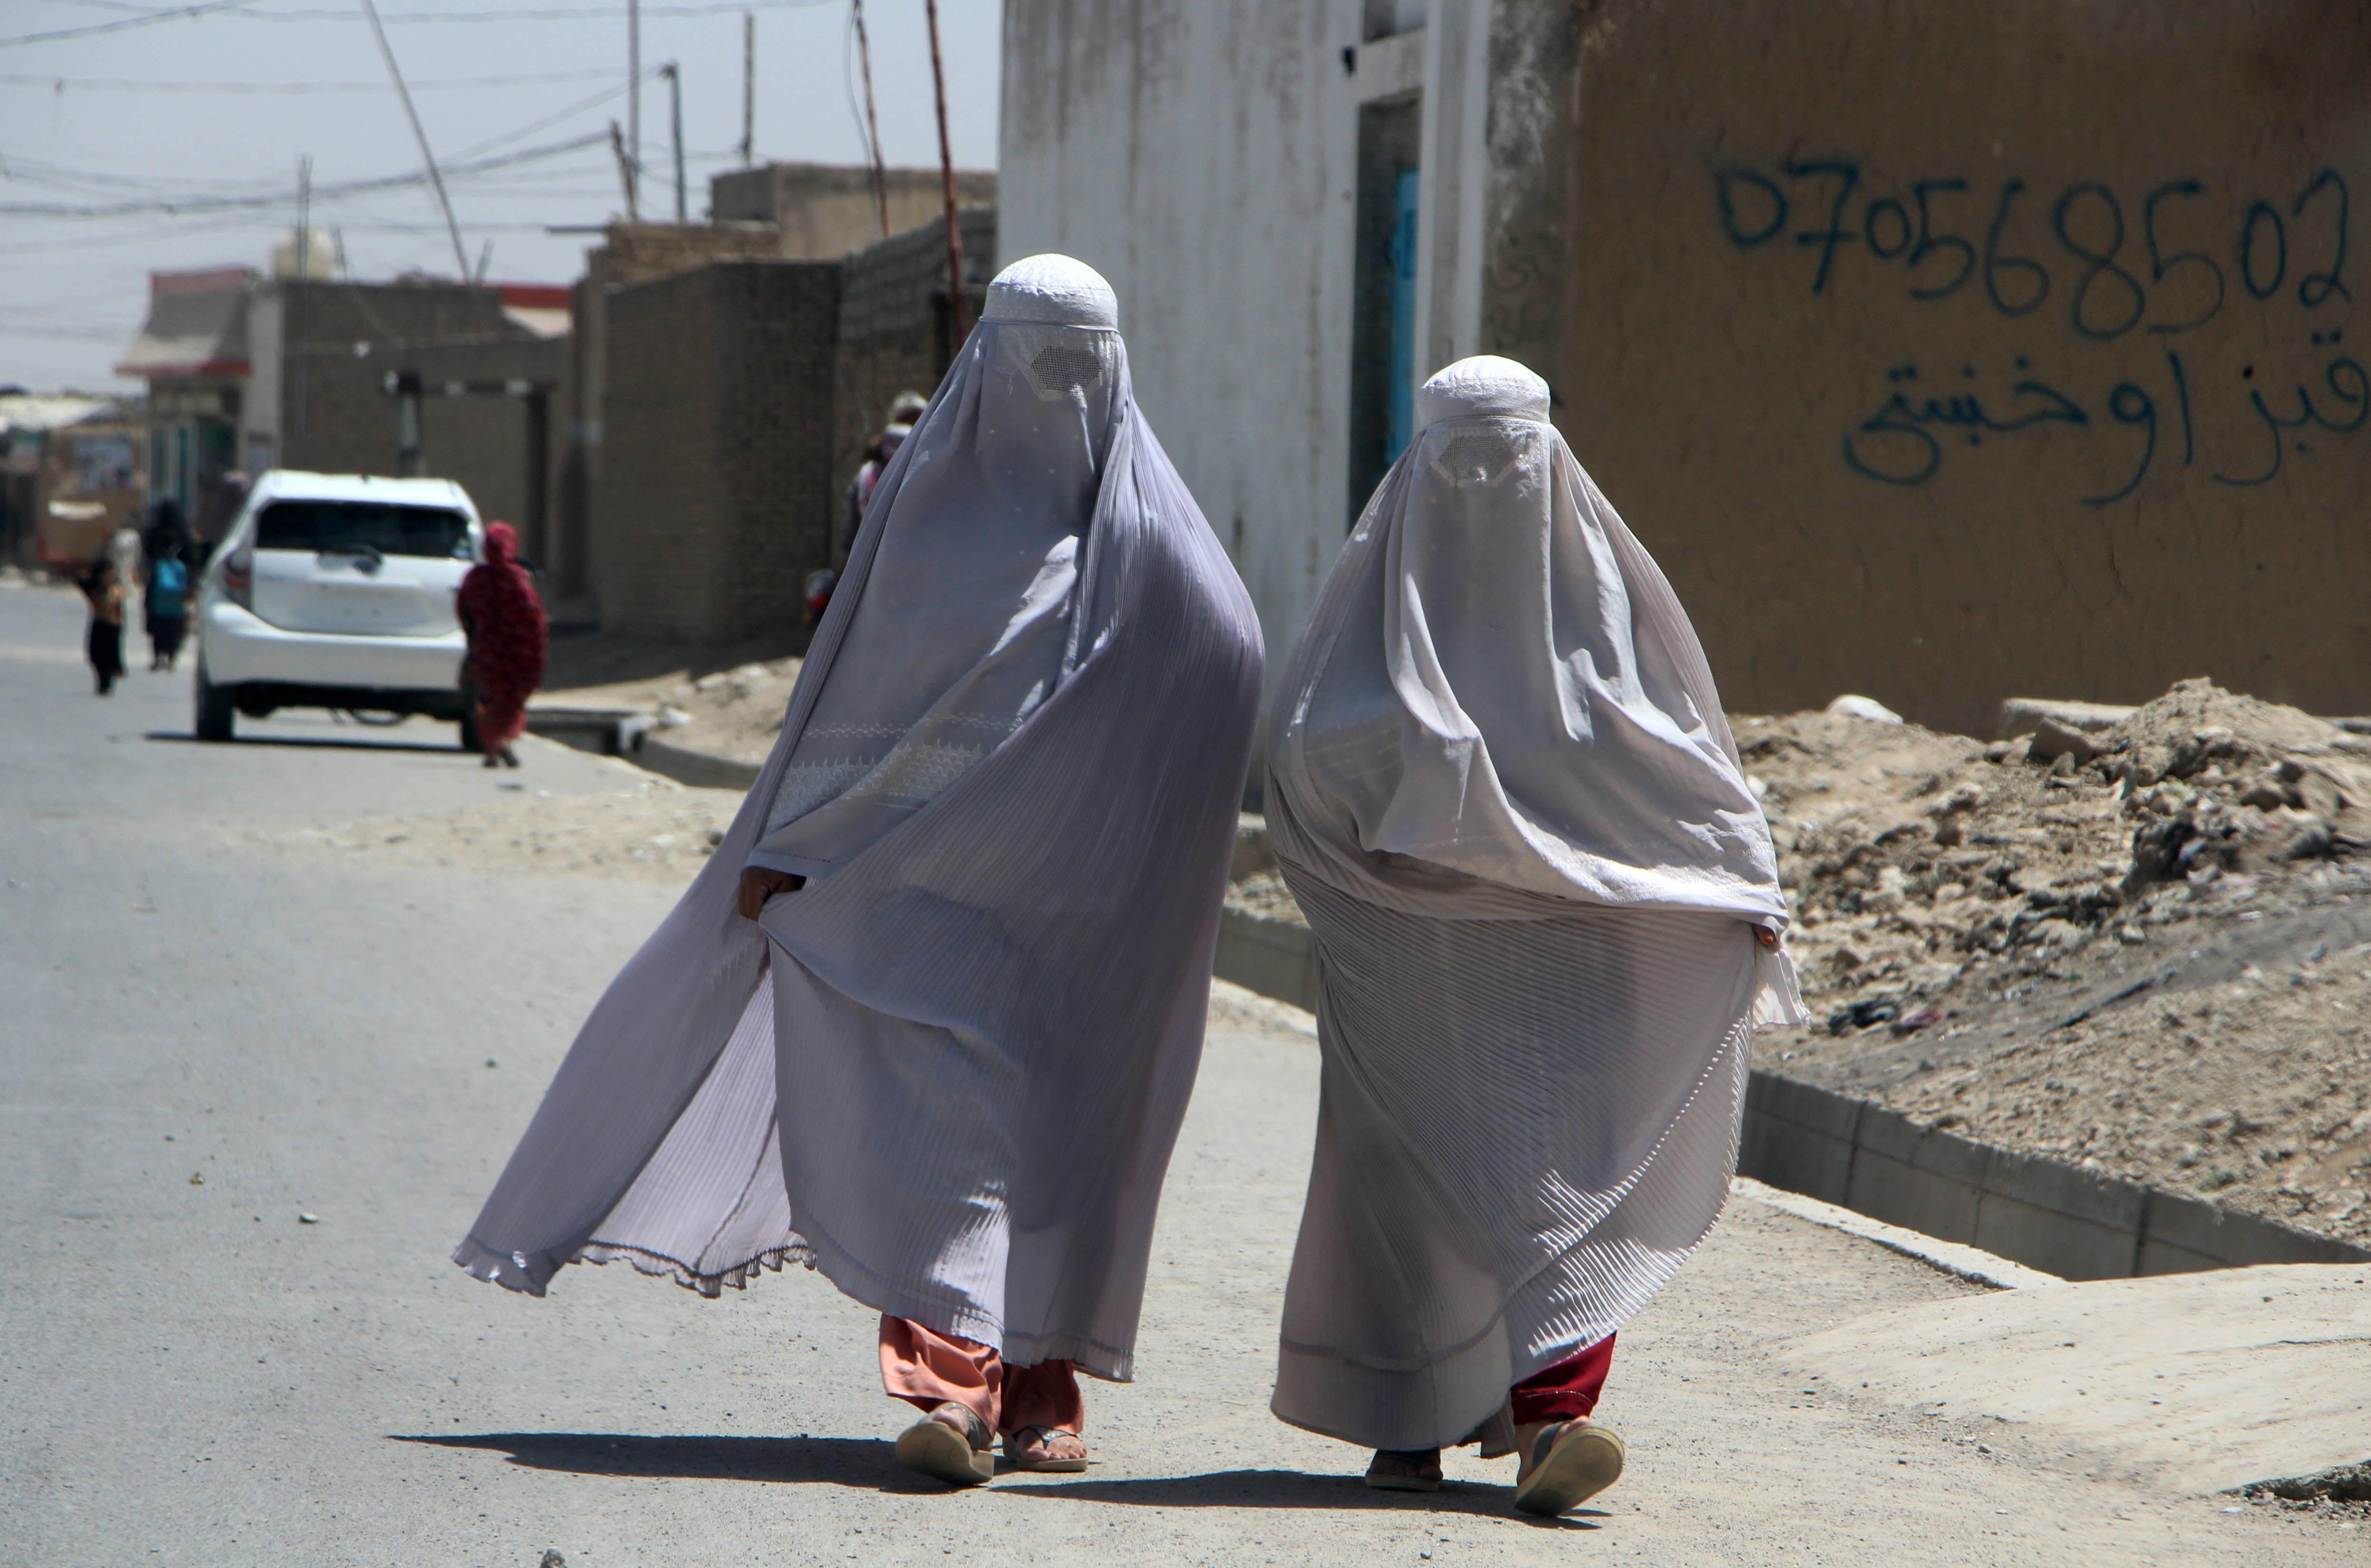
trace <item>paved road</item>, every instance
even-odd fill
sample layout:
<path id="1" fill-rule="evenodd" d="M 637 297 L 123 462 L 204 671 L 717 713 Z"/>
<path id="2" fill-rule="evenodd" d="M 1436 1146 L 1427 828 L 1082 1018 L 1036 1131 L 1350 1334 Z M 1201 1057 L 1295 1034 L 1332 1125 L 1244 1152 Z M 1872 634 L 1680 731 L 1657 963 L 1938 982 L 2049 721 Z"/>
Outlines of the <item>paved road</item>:
<path id="1" fill-rule="evenodd" d="M 472 1282 L 445 1262 L 598 987 L 663 909 L 665 891 L 585 877 L 479 877 L 287 847 L 290 828 L 466 806 L 498 787 L 434 725 L 367 732 L 310 718 L 249 727 L 260 744 L 189 744 L 186 679 L 134 674 L 118 698 L 94 700 L 75 657 L 80 612 L 65 594 L 0 586 L 0 1564 L 534 1564 L 554 1549 L 574 1568 L 703 1562 L 1041 1562 L 2334 1563 L 2362 1560 L 2360 1538 L 2216 1501 L 2155 1499 L 2007 1426 L 1937 1419 L 1782 1372 L 1765 1349 L 1776 1338 L 1967 1288 L 1891 1254 L 1769 1210 L 1739 1205 L 1682 1280 L 1625 1336 L 1603 1416 L 1631 1440 L 1632 1472 L 1592 1515 L 1545 1526 L 1508 1515 L 1502 1467 L 1453 1457 L 1451 1486 L 1428 1500 L 1389 1499 L 1357 1484 L 1364 1456 L 1283 1427 L 1265 1412 L 1276 1311 L 1314 1113 L 1315 1047 L 1294 1016 L 1238 1000 L 1222 1009 L 1167 1194 L 1141 1348 L 1142 1383 L 1089 1389 L 1096 1469 L 946 1496 L 907 1482 L 888 1456 L 900 1416 L 873 1381 L 871 1317 L 799 1270 L 712 1305 L 621 1268 L 571 1270 L 541 1303 Z M 616 790 L 621 766 L 533 744 L 527 782 L 557 792 Z"/>

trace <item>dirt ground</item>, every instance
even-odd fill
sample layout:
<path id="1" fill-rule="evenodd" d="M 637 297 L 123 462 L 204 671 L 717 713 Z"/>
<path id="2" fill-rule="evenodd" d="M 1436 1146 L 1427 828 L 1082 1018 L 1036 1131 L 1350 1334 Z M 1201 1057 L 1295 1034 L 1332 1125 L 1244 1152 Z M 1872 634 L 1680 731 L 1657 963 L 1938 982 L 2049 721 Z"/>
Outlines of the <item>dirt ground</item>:
<path id="1" fill-rule="evenodd" d="M 1762 1037 L 1762 1066 L 1877 1100 L 1920 1121 L 2371 1245 L 2371 741 L 2298 712 L 2200 683 L 2188 683 L 2094 734 L 2046 723 L 2034 736 L 1993 743 L 1826 712 L 1737 719 L 1734 729 L 1752 780 L 1768 813 L 1797 922 L 1789 940 L 1817 1025 Z M 1262 915 L 1295 918 L 1289 894 L 1271 873 L 1239 885 L 1235 900 Z"/>
<path id="2" fill-rule="evenodd" d="M 801 667 L 804 636 L 718 647 L 699 647 L 589 634 L 553 639 L 550 664 L 537 707 L 618 709 L 649 715 L 671 744 L 745 761 L 762 762 L 777 736 L 792 686 Z"/>
<path id="3" fill-rule="evenodd" d="M 690 788 L 619 764 L 619 787 L 614 792 L 561 794 L 504 780 L 497 800 L 457 811 L 364 820 L 332 830 L 304 829 L 278 839 L 282 847 L 306 852 L 493 873 L 533 871 L 584 874 L 678 886 L 687 883 L 711 852 L 743 800 L 736 791 Z"/>

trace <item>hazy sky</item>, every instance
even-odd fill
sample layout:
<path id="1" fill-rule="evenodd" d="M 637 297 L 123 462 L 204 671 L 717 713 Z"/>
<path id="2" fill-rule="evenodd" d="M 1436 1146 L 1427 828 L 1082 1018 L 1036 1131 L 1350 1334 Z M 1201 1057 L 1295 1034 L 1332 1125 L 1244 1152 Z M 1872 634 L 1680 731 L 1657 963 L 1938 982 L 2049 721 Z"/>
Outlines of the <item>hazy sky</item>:
<path id="1" fill-rule="evenodd" d="M 419 174 L 421 159 L 357 0 L 0 0 L 0 381 L 40 388 L 128 386 L 110 368 L 140 326 L 150 269 L 265 262 L 271 242 L 294 222 L 297 156 L 312 156 L 316 225 L 339 230 L 353 274 L 380 279 L 411 268 L 452 274 L 453 248 L 424 181 L 338 196 L 338 184 Z M 471 265 L 490 239 L 493 280 L 567 282 L 578 276 L 589 236 L 546 235 L 544 225 L 597 223 L 623 209 L 606 126 L 627 121 L 626 0 L 377 0 L 437 160 L 452 167 L 602 133 L 600 144 L 448 179 Z M 862 163 L 848 0 L 644 0 L 642 30 L 643 68 L 680 61 L 691 217 L 702 214 L 708 174 L 735 163 L 742 112 L 742 12 L 757 15 L 756 156 Z M 885 156 L 893 165 L 937 163 L 923 0 L 871 0 L 865 6 Z M 1000 9 L 996 0 L 940 0 L 953 146 L 959 167 L 995 166 Z M 673 213 L 666 86 L 653 78 L 642 87 L 643 216 Z M 268 200 L 267 205 L 97 216 L 87 209 L 224 199 Z M 32 35 L 111 26 L 118 29 L 49 40 Z"/>

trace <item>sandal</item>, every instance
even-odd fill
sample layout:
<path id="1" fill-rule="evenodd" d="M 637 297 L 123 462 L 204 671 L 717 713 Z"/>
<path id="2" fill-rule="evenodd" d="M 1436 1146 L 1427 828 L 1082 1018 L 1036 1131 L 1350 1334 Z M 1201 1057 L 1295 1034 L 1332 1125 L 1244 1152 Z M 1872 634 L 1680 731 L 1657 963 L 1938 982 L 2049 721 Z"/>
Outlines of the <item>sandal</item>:
<path id="1" fill-rule="evenodd" d="M 1424 1450 L 1377 1450 L 1363 1481 L 1366 1486 L 1379 1490 L 1428 1493 L 1437 1491 L 1443 1481 L 1439 1448 Z"/>
<path id="2" fill-rule="evenodd" d="M 1625 1456 L 1625 1447 L 1617 1435 L 1582 1420 L 1572 1420 L 1546 1427 L 1536 1435 L 1528 1462 L 1519 1475 L 1514 1505 L 1520 1511 L 1549 1517 L 1560 1515 L 1606 1489 L 1620 1477 Z"/>
<path id="3" fill-rule="evenodd" d="M 1083 1443 L 1078 1433 L 1043 1424 L 1032 1424 L 1020 1427 L 1003 1437 L 1004 1458 L 1015 1469 L 1027 1471 L 1068 1473 L 1083 1472 L 1090 1461 L 1083 1451 L 1076 1457 L 1057 1457 L 1050 1454 L 1041 1458 L 1025 1457 L 1023 1449 L 1033 1443 L 1042 1449 L 1050 1450 L 1054 1437 L 1066 1436 Z"/>
<path id="4" fill-rule="evenodd" d="M 902 1469 L 958 1487 L 979 1485 L 993 1477 L 992 1435 L 977 1413 L 959 1403 L 949 1401 L 905 1430 L 896 1442 L 896 1458 Z M 960 1427 L 941 1418 L 948 1412 L 957 1412 L 963 1420 Z"/>

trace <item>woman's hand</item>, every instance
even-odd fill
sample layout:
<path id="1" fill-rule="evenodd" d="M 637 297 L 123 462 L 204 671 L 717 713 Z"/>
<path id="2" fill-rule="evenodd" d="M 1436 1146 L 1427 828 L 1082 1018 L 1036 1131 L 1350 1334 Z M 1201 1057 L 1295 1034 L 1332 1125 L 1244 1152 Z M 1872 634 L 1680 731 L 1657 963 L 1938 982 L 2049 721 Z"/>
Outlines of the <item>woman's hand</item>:
<path id="1" fill-rule="evenodd" d="M 742 917 L 754 921 L 758 918 L 766 902 L 775 894 L 797 891 L 805 884 L 804 876 L 749 866 L 742 873 L 738 887 L 737 910 Z"/>

